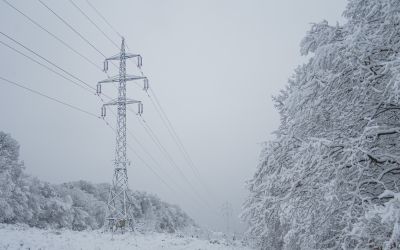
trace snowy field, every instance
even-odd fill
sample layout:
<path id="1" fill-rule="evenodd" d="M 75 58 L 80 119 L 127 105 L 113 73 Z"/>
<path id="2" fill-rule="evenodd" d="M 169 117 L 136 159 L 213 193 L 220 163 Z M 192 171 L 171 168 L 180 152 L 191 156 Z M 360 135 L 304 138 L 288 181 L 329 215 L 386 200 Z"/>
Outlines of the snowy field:
<path id="1" fill-rule="evenodd" d="M 55 249 L 59 250 L 88 249 L 98 250 L 103 249 L 111 250 L 116 249 L 126 249 L 157 250 L 161 249 L 166 250 L 182 250 L 186 249 L 191 250 L 249 250 L 249 248 L 243 247 L 238 243 L 229 245 L 221 241 L 218 243 L 211 243 L 209 240 L 197 239 L 189 237 L 180 237 L 174 234 L 150 233 L 152 234 L 131 233 L 127 233 L 123 235 L 113 235 L 109 233 L 101 233 L 101 231 L 82 231 L 82 232 L 66 230 L 43 230 L 20 225 L 10 225 L 0 224 L 0 249 L 42 249 Z"/>

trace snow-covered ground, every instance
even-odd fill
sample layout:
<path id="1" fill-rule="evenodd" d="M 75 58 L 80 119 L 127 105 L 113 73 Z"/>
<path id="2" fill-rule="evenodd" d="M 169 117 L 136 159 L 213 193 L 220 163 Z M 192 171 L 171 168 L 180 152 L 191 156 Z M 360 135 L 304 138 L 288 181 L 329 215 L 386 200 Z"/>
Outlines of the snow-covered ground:
<path id="1" fill-rule="evenodd" d="M 0 224 L 0 249 L 55 249 L 59 250 L 88 249 L 98 250 L 103 249 L 111 250 L 115 249 L 152 250 L 208 250 L 249 250 L 249 248 L 243 247 L 238 241 L 232 244 L 228 244 L 220 240 L 211 244 L 212 240 L 198 239 L 190 237 L 173 234 L 153 233 L 146 234 L 136 233 L 117 234 L 103 233 L 100 231 L 87 231 L 53 230 L 44 230 L 21 225 L 12 225 Z"/>

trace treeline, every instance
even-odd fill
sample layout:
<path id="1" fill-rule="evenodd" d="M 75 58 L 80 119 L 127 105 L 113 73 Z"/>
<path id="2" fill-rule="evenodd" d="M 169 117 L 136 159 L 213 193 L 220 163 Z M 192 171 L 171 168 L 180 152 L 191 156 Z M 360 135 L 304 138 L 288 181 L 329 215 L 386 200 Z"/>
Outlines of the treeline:
<path id="1" fill-rule="evenodd" d="M 24 165 L 19 159 L 19 145 L 10 135 L 0 132 L 0 223 L 24 223 L 34 227 L 45 228 L 66 228 L 74 230 L 99 229 L 104 225 L 106 213 L 106 203 L 108 198 L 109 184 L 94 184 L 84 181 L 72 182 L 56 185 L 41 181 L 24 173 Z M 134 218 L 136 229 L 142 231 L 154 231 L 171 233 L 180 230 L 197 227 L 192 219 L 177 206 L 161 201 L 158 197 L 143 192 L 129 192 L 131 212 Z"/>

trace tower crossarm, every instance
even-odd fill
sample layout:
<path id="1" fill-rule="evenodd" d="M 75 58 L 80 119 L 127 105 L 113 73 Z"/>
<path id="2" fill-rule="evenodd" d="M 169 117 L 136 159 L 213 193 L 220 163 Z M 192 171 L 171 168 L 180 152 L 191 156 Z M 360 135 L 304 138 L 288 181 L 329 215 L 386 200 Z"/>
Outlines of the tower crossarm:
<path id="1" fill-rule="evenodd" d="M 102 118 L 106 116 L 106 106 L 117 106 L 122 104 L 125 105 L 134 104 L 138 104 L 138 110 L 137 114 L 141 115 L 143 112 L 143 105 L 141 101 L 126 98 L 128 99 L 124 100 L 121 101 L 117 99 L 114 99 L 109 102 L 103 104 L 101 111 Z"/>
<path id="2" fill-rule="evenodd" d="M 126 101 L 120 101 L 117 99 L 115 99 L 109 102 L 103 104 L 103 106 L 106 106 L 117 105 L 125 103 L 126 105 L 131 104 L 137 103 L 141 103 L 141 101 L 134 100 L 132 99 L 128 99 L 127 97 Z"/>
<path id="3" fill-rule="evenodd" d="M 144 76 L 129 75 L 125 75 L 125 76 L 122 80 L 124 80 L 124 82 L 131 81 L 140 80 L 144 80 L 143 85 L 143 90 L 147 91 L 149 89 L 149 85 L 148 78 Z M 114 76 L 98 82 L 97 87 L 97 94 L 101 94 L 101 84 L 104 83 L 117 83 L 121 81 L 121 77 L 120 75 L 115 75 L 117 76 Z"/>
<path id="4" fill-rule="evenodd" d="M 137 54 L 134 54 L 125 52 L 123 58 L 125 59 L 139 57 L 141 58 L 141 55 Z M 104 59 L 107 61 L 114 60 L 118 60 L 118 62 L 121 58 L 121 53 L 119 53 L 111 57 Z"/>
<path id="5" fill-rule="evenodd" d="M 144 80 L 148 78 L 144 76 L 128 75 L 126 75 L 124 79 L 126 81 L 131 81 L 144 79 Z M 115 82 L 119 82 L 121 79 L 119 75 L 117 75 L 112 77 L 111 77 L 104 80 L 97 82 L 100 83 Z"/>
<path id="6" fill-rule="evenodd" d="M 106 73 L 108 70 L 108 61 L 112 61 L 116 60 L 120 61 L 121 60 L 125 60 L 131 58 L 137 58 L 137 67 L 140 68 L 141 68 L 142 64 L 142 59 L 141 55 L 137 54 L 134 54 L 125 52 L 121 53 L 121 52 L 111 57 L 105 59 L 104 64 L 104 69 L 103 69 Z"/>

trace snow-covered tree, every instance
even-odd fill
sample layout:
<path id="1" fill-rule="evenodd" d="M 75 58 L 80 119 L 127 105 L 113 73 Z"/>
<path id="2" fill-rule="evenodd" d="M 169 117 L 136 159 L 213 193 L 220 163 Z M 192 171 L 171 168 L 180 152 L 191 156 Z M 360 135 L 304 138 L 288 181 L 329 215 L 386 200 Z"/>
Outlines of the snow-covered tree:
<path id="1" fill-rule="evenodd" d="M 274 98 L 281 117 L 281 124 L 276 134 L 276 139 L 265 144 L 257 171 L 248 186 L 251 193 L 244 206 L 243 216 L 249 223 L 249 236 L 256 239 L 260 249 L 396 249 L 400 247 L 400 206 L 399 202 L 400 180 L 400 0 L 349 0 L 345 12 L 346 24 L 331 26 L 326 21 L 314 24 L 301 43 L 301 54 L 312 55 L 308 63 L 299 67 L 281 94 Z"/>
<path id="2" fill-rule="evenodd" d="M 23 164 L 19 160 L 19 146 L 17 142 L 8 134 L 0 132 L 0 222 L 11 222 L 15 220 L 15 213 L 14 206 L 19 206 L 18 200 L 13 201 L 11 197 L 20 198 L 13 192 L 17 188 L 16 183 L 20 178 L 22 174 L 23 170 Z"/>

